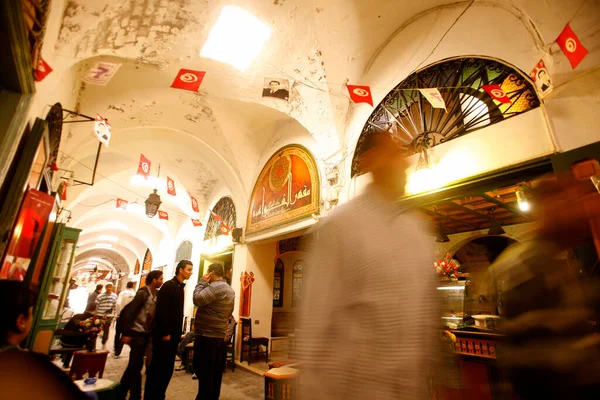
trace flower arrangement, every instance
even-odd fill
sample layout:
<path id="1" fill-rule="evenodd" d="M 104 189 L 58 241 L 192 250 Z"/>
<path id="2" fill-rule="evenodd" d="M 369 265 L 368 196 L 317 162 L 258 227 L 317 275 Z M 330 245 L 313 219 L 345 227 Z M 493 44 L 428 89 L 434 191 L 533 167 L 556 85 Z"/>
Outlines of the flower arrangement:
<path id="1" fill-rule="evenodd" d="M 442 280 L 457 281 L 459 272 L 460 264 L 457 260 L 453 259 L 449 252 L 445 257 L 434 262 L 434 266 L 437 272 L 440 276 Z"/>
<path id="2" fill-rule="evenodd" d="M 101 316 L 93 316 L 79 322 L 79 331 L 87 335 L 97 336 L 103 333 L 103 325 L 107 322 L 108 318 Z"/>

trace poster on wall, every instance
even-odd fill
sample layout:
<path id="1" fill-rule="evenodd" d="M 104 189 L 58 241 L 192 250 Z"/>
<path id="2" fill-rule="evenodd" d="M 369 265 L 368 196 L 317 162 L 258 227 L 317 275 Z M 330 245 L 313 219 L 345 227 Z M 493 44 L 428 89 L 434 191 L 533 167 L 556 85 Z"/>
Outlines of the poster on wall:
<path id="1" fill-rule="evenodd" d="M 267 163 L 261 172 L 252 193 L 246 227 L 247 235 L 256 232 L 309 216 L 319 211 L 319 193 L 320 187 L 317 167 L 313 157 L 306 149 L 298 145 L 291 145 L 278 150 Z"/>
<path id="2" fill-rule="evenodd" d="M 36 248 L 41 238 L 47 223 L 54 204 L 55 198 L 43 192 L 33 189 L 29 189 L 24 198 L 21 209 L 17 218 L 10 242 L 7 248 L 6 255 L 0 267 L 0 279 L 6 279 L 23 281 L 26 275 Z"/>

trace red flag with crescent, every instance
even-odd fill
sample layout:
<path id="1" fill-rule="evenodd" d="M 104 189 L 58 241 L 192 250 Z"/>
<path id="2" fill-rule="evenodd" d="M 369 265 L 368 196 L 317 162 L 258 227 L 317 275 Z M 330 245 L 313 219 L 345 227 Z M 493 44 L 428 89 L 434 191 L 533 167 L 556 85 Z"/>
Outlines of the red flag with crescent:
<path id="1" fill-rule="evenodd" d="M 167 176 L 167 192 L 169 195 L 176 196 L 175 182 L 171 178 Z"/>
<path id="2" fill-rule="evenodd" d="M 223 219 L 218 215 L 211 210 L 210 211 L 209 209 L 210 213 L 215 220 L 219 221 L 223 221 Z"/>
<path id="3" fill-rule="evenodd" d="M 178 73 L 171 86 L 173 88 L 192 91 L 197 92 L 199 88 L 206 73 L 205 71 L 198 71 L 185 69 L 181 69 Z"/>
<path id="4" fill-rule="evenodd" d="M 351 98 L 354 103 L 365 103 L 369 104 L 373 107 L 373 102 L 372 97 L 371 90 L 369 86 L 347 85 L 348 90 Z"/>
<path id="5" fill-rule="evenodd" d="M 117 198 L 116 204 L 116 208 L 123 209 L 125 209 L 126 210 L 128 205 L 128 201 L 121 199 Z"/>
<path id="6" fill-rule="evenodd" d="M 140 159 L 137 174 L 143 176 L 147 179 L 148 179 L 150 172 L 151 164 L 150 160 L 146 158 L 143 154 L 140 154 Z"/>
<path id="7" fill-rule="evenodd" d="M 220 234 L 224 235 L 228 235 L 229 233 L 232 229 L 232 227 L 231 227 L 223 222 L 222 222 L 219 228 Z"/>
<path id="8" fill-rule="evenodd" d="M 488 85 L 483 85 L 482 88 L 484 90 L 494 99 L 502 103 L 506 104 L 510 104 L 511 102 L 510 98 L 509 98 L 501 87 L 497 84 L 490 84 Z"/>
<path id="9" fill-rule="evenodd" d="M 194 227 L 197 227 L 202 226 L 202 222 L 198 219 L 191 219 L 192 222 Z"/>
<path id="10" fill-rule="evenodd" d="M 159 219 L 165 220 L 169 220 L 168 213 L 163 211 L 158 210 L 160 211 L 158 211 Z"/>
<path id="11" fill-rule="evenodd" d="M 190 196 L 191 205 L 194 212 L 199 212 L 199 208 L 197 200 L 191 195 Z"/>
<path id="12" fill-rule="evenodd" d="M 588 51 L 579 40 L 576 34 L 574 33 L 569 24 L 568 23 L 557 39 L 556 42 L 559 46 L 565 55 L 568 59 L 573 69 L 575 69 L 580 62 L 585 58 L 588 53 Z"/>

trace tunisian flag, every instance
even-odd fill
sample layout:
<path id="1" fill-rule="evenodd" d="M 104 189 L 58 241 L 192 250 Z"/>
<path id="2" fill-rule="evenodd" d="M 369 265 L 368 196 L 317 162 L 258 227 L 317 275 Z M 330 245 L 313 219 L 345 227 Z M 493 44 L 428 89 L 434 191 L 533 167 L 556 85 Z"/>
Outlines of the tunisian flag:
<path id="1" fill-rule="evenodd" d="M 198 227 L 203 225 L 202 224 L 200 220 L 198 219 L 191 219 L 192 222 L 194 227 Z"/>
<path id="2" fill-rule="evenodd" d="M 229 233 L 232 229 L 233 228 L 229 226 L 223 222 L 222 222 L 220 227 L 219 228 L 220 234 L 224 235 L 228 235 Z"/>
<path id="3" fill-rule="evenodd" d="M 169 220 L 168 213 L 163 211 L 158 210 L 160 211 L 158 211 L 159 219 L 165 220 Z"/>
<path id="4" fill-rule="evenodd" d="M 371 90 L 369 86 L 347 85 L 348 90 L 351 98 L 354 103 L 367 103 L 373 106 L 373 102 L 372 97 Z"/>
<path id="5" fill-rule="evenodd" d="M 173 88 L 192 91 L 197 92 L 199 88 L 206 73 L 205 71 L 198 71 L 185 69 L 181 69 L 178 73 L 171 86 Z"/>
<path id="6" fill-rule="evenodd" d="M 149 159 L 148 159 L 142 154 L 140 154 L 140 159 L 137 174 L 143 176 L 147 179 L 148 179 L 150 172 L 151 163 Z"/>
<path id="7" fill-rule="evenodd" d="M 509 98 L 501 87 L 497 84 L 491 84 L 489 85 L 483 85 L 482 88 L 483 89 L 493 98 L 498 101 L 505 104 L 510 104 L 511 102 L 510 98 Z"/>
<path id="8" fill-rule="evenodd" d="M 128 201 L 121 199 L 117 198 L 116 204 L 116 208 L 124 209 L 126 210 L 128 205 Z"/>
<path id="9" fill-rule="evenodd" d="M 197 200 L 191 195 L 190 196 L 191 204 L 193 211 L 198 212 L 199 212 L 199 209 Z"/>
<path id="10" fill-rule="evenodd" d="M 559 46 L 565 55 L 568 59 L 573 69 L 575 69 L 579 63 L 583 60 L 588 53 L 588 51 L 579 40 L 576 34 L 571 29 L 568 23 L 556 41 Z"/>
<path id="11" fill-rule="evenodd" d="M 167 192 L 169 195 L 176 196 L 176 192 L 175 185 L 174 181 L 169 177 L 167 175 Z"/>

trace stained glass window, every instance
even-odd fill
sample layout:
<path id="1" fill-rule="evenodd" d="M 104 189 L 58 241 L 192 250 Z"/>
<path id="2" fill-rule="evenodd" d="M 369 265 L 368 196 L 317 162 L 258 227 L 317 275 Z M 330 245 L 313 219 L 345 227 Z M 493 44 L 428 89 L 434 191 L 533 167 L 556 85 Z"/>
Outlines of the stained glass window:
<path id="1" fill-rule="evenodd" d="M 222 218 L 225 223 L 230 227 L 236 227 L 236 211 L 234 203 L 230 197 L 222 197 L 215 205 L 212 210 L 217 215 Z M 220 229 L 221 221 L 215 218 L 211 215 L 207 224 L 204 240 L 212 239 L 220 234 Z"/>
<path id="2" fill-rule="evenodd" d="M 499 122 L 538 107 L 541 104 L 532 84 L 525 74 L 501 62 L 485 58 L 468 57 L 445 60 L 427 67 L 412 74 L 387 94 L 368 119 L 359 138 L 355 151 L 352 166 L 352 177 L 362 174 L 357 158 L 362 154 L 366 137 L 375 131 L 388 132 L 397 138 L 409 152 L 414 153 L 462 136 L 476 130 Z M 418 88 L 438 88 L 446 106 L 446 110 L 434 107 L 419 93 Z M 497 83 L 511 100 L 511 104 L 503 104 L 491 97 L 481 86 Z"/>

